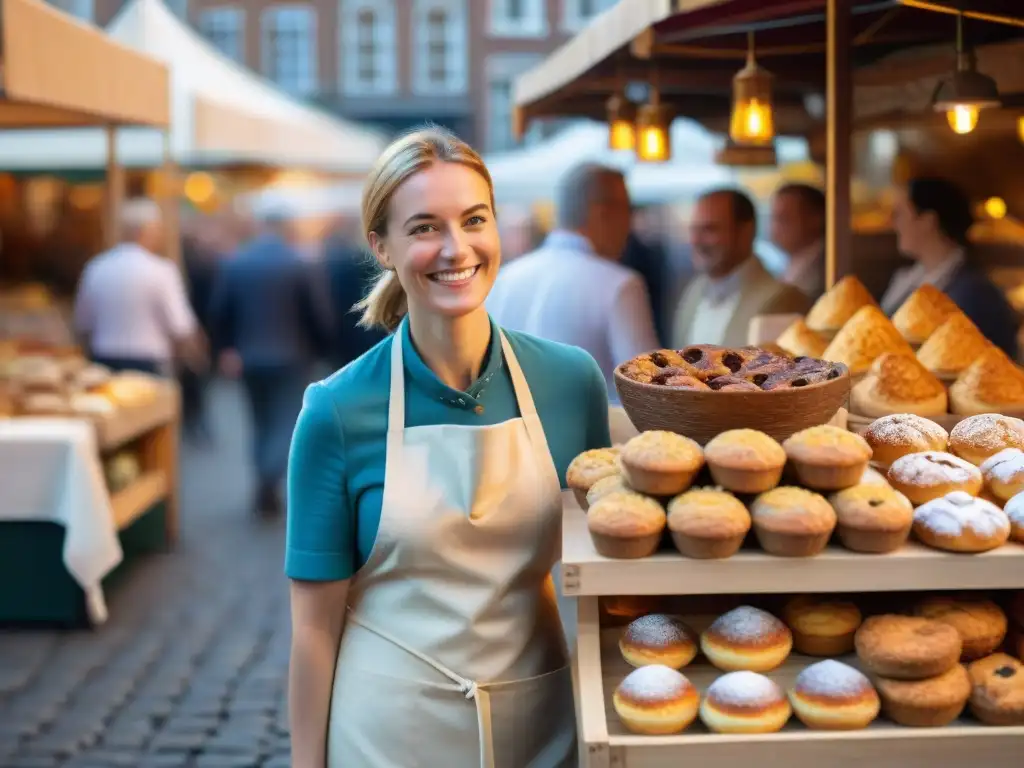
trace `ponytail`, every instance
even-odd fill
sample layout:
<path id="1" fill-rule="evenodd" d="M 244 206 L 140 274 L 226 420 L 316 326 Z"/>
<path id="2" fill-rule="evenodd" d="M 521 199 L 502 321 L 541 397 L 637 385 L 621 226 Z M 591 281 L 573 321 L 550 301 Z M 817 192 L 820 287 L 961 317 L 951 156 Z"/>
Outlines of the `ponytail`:
<path id="1" fill-rule="evenodd" d="M 352 308 L 362 313 L 357 326 L 366 329 L 382 328 L 391 334 L 396 330 L 407 311 L 407 304 L 405 292 L 394 270 L 382 270 L 375 280 L 369 293 Z"/>

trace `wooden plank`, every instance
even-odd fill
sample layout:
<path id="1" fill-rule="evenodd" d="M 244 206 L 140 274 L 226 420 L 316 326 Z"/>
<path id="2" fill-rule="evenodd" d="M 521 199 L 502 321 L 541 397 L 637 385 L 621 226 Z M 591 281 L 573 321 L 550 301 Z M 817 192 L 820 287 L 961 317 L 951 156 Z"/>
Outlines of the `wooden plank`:
<path id="1" fill-rule="evenodd" d="M 826 275 L 825 280 L 826 288 L 831 287 L 840 277 L 850 274 L 852 242 L 851 235 L 851 181 L 852 177 L 853 91 L 851 54 L 853 34 L 851 19 L 850 3 L 843 0 L 828 0 L 826 24 L 827 32 L 826 93 L 827 130 L 826 161 Z"/>
<path id="2" fill-rule="evenodd" d="M 123 530 L 150 509 L 167 495 L 168 487 L 168 478 L 165 472 L 161 470 L 152 470 L 144 473 L 135 482 L 111 496 L 111 505 L 113 512 L 115 524 L 118 530 Z"/>
<path id="3" fill-rule="evenodd" d="M 578 599 L 576 652 L 573 661 L 575 668 L 576 682 L 577 720 L 579 737 L 580 763 L 588 768 L 608 768 L 610 761 L 606 712 L 602 682 L 601 644 L 598 599 L 591 597 Z"/>

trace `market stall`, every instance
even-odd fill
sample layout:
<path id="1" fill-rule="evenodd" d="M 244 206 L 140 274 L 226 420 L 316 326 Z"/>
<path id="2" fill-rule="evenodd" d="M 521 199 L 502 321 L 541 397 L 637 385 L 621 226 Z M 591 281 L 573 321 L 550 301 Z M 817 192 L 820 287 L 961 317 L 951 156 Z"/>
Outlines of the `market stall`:
<path id="1" fill-rule="evenodd" d="M 115 376 L 85 363 L 44 292 L 31 287 L 5 292 L 0 307 L 0 488 L 0 578 L 13 587 L 0 593 L 0 622 L 53 621 L 65 623 L 102 622 L 107 617 L 102 585 L 133 545 L 172 544 L 177 533 L 177 392 L 171 384 Z M 35 0 L 6 0 L 0 8 L 2 93 L 0 123 L 3 128 L 104 126 L 110 138 L 121 125 L 142 125 L 164 130 L 168 124 L 168 75 L 165 66 L 108 40 L 101 32 Z M 108 141 L 107 237 L 114 239 L 119 194 L 115 142 Z"/>

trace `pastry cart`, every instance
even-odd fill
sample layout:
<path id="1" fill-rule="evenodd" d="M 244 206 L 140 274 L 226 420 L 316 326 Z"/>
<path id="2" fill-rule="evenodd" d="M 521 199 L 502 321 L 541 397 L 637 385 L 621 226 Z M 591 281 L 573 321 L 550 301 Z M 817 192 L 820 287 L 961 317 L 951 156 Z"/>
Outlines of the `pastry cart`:
<path id="1" fill-rule="evenodd" d="M 719 735 L 708 733 L 698 720 L 681 734 L 669 736 L 637 736 L 624 729 L 612 707 L 612 693 L 631 669 L 622 658 L 617 645 L 623 627 L 602 627 L 601 599 L 619 596 L 666 596 L 769 595 L 795 593 L 810 588 L 817 593 L 857 593 L 977 589 L 992 590 L 1024 588 L 1024 546 L 1012 543 L 982 555 L 954 555 L 910 543 L 894 554 L 864 555 L 833 547 L 818 557 L 790 560 L 747 549 L 725 560 L 693 560 L 667 550 L 639 560 L 612 560 L 595 553 L 584 516 L 571 493 L 564 494 L 562 585 L 565 596 L 577 598 L 577 644 L 574 658 L 581 765 L 590 768 L 667 768 L 682 765 L 759 765 L 767 768 L 818 765 L 840 768 L 863 765 L 897 768 L 932 765 L 1004 768 L 1019 766 L 1024 740 L 1024 727 L 990 727 L 965 719 L 941 728 L 907 728 L 879 720 L 861 731 L 813 731 L 793 720 L 779 734 Z M 788 690 L 800 669 L 818 660 L 793 654 L 781 668 L 766 674 Z M 720 673 L 700 658 L 682 671 L 701 692 Z M 689 619 L 697 632 L 705 628 L 698 618 Z M 843 659 L 856 666 L 856 659 Z"/>

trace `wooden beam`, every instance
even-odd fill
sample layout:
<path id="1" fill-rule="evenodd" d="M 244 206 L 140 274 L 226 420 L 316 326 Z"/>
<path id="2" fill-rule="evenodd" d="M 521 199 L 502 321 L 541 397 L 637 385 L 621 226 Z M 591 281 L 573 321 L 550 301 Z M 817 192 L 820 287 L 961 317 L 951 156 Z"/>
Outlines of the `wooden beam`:
<path id="1" fill-rule="evenodd" d="M 828 46 L 826 72 L 827 83 L 826 204 L 826 287 L 830 288 L 841 277 L 850 273 L 852 244 L 851 233 L 851 178 L 852 174 L 853 92 L 851 50 L 852 33 L 849 0 L 827 0 L 826 40 Z"/>

